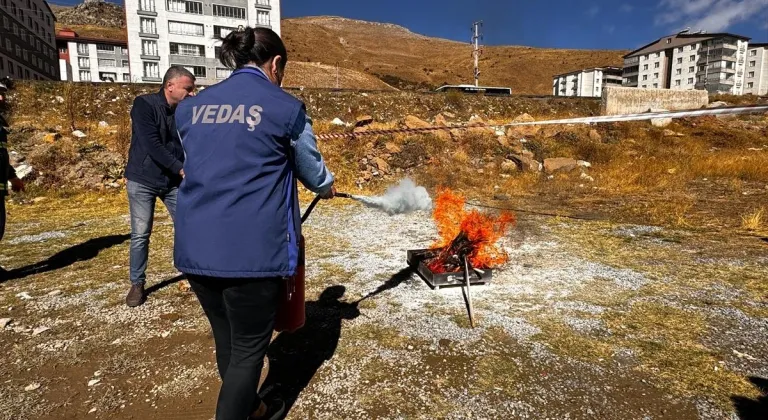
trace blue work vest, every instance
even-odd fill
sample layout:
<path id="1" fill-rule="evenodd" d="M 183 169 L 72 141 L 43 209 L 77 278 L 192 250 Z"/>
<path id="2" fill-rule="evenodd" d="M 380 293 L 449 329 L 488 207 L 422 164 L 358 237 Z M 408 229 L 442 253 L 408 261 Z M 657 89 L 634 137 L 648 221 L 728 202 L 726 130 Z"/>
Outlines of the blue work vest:
<path id="1" fill-rule="evenodd" d="M 175 221 L 174 263 L 178 270 L 187 274 L 232 278 L 286 277 L 295 274 L 298 260 L 298 238 L 301 234 L 300 214 L 291 143 L 292 136 L 303 128 L 305 109 L 301 102 L 275 85 L 259 69 L 245 68 L 236 71 L 227 79 L 204 90 L 196 96 L 185 99 L 176 108 L 176 122 L 185 154 L 184 167 L 185 177 L 179 188 Z"/>

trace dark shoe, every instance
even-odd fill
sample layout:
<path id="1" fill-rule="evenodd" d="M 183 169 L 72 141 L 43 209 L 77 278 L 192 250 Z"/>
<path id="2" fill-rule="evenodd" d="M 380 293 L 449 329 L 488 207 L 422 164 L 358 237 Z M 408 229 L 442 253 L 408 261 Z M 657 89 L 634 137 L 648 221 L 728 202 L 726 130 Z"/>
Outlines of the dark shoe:
<path id="1" fill-rule="evenodd" d="M 132 285 L 130 290 L 126 298 L 126 305 L 129 307 L 137 307 L 141 305 L 145 302 L 146 296 L 143 283 L 139 285 Z"/>
<path id="2" fill-rule="evenodd" d="M 282 400 L 278 399 L 271 399 L 268 403 L 265 400 L 264 402 L 267 406 L 267 412 L 265 415 L 258 417 L 249 416 L 249 420 L 278 420 L 282 419 L 285 413 L 285 404 Z"/>

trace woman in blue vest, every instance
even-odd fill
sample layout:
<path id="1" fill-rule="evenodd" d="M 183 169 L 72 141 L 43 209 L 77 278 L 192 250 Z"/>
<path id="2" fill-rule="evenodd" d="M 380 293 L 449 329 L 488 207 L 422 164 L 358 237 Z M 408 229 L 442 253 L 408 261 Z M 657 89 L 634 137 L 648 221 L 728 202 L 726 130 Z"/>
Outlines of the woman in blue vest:
<path id="1" fill-rule="evenodd" d="M 222 382 L 217 405 L 216 420 L 272 419 L 282 417 L 285 405 L 282 401 L 262 402 L 257 392 L 263 361 L 273 330 L 281 282 L 296 273 L 301 231 L 297 181 L 324 198 L 332 198 L 335 193 L 332 176 L 317 148 L 315 137 L 303 103 L 281 89 L 287 57 L 286 48 L 277 34 L 270 29 L 250 27 L 229 33 L 221 47 L 221 63 L 235 70 L 229 78 L 180 103 L 176 111 L 176 121 L 185 154 L 184 169 L 185 177 L 178 192 L 174 252 L 175 266 L 186 275 L 212 327 L 216 348 L 217 363 Z"/>

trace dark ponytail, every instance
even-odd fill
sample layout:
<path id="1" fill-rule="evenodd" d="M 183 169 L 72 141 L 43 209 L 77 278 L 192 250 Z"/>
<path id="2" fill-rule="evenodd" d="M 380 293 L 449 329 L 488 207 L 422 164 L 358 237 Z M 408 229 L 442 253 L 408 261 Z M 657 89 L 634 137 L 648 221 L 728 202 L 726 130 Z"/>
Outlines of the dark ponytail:
<path id="1" fill-rule="evenodd" d="M 222 64 L 230 68 L 235 69 L 242 67 L 249 63 L 253 63 L 258 66 L 261 66 L 276 56 L 280 56 L 283 58 L 280 63 L 281 69 L 284 69 L 287 58 L 287 52 L 284 44 L 280 37 L 271 29 L 259 27 L 255 28 L 247 27 L 244 28 L 233 31 L 223 39 L 220 54 L 220 60 Z"/>

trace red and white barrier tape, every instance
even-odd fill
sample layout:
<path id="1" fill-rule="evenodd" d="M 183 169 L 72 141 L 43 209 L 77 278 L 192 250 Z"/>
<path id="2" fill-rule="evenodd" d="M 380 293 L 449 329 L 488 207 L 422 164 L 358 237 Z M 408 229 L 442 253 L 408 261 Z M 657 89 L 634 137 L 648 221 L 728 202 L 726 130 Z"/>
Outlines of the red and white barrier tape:
<path id="1" fill-rule="evenodd" d="M 680 118 L 713 115 L 744 114 L 768 112 L 768 105 L 750 105 L 748 106 L 738 106 L 707 109 L 654 112 L 635 114 L 587 117 L 526 122 L 516 122 L 498 125 L 482 124 L 467 124 L 451 126 L 434 126 L 418 128 L 389 129 L 381 130 L 369 130 L 357 132 L 337 133 L 329 133 L 316 135 L 318 140 L 349 138 L 364 136 L 427 132 L 443 130 L 459 130 L 477 128 L 505 128 L 519 126 L 565 124 L 588 124 L 659 119 L 666 118 Z"/>

